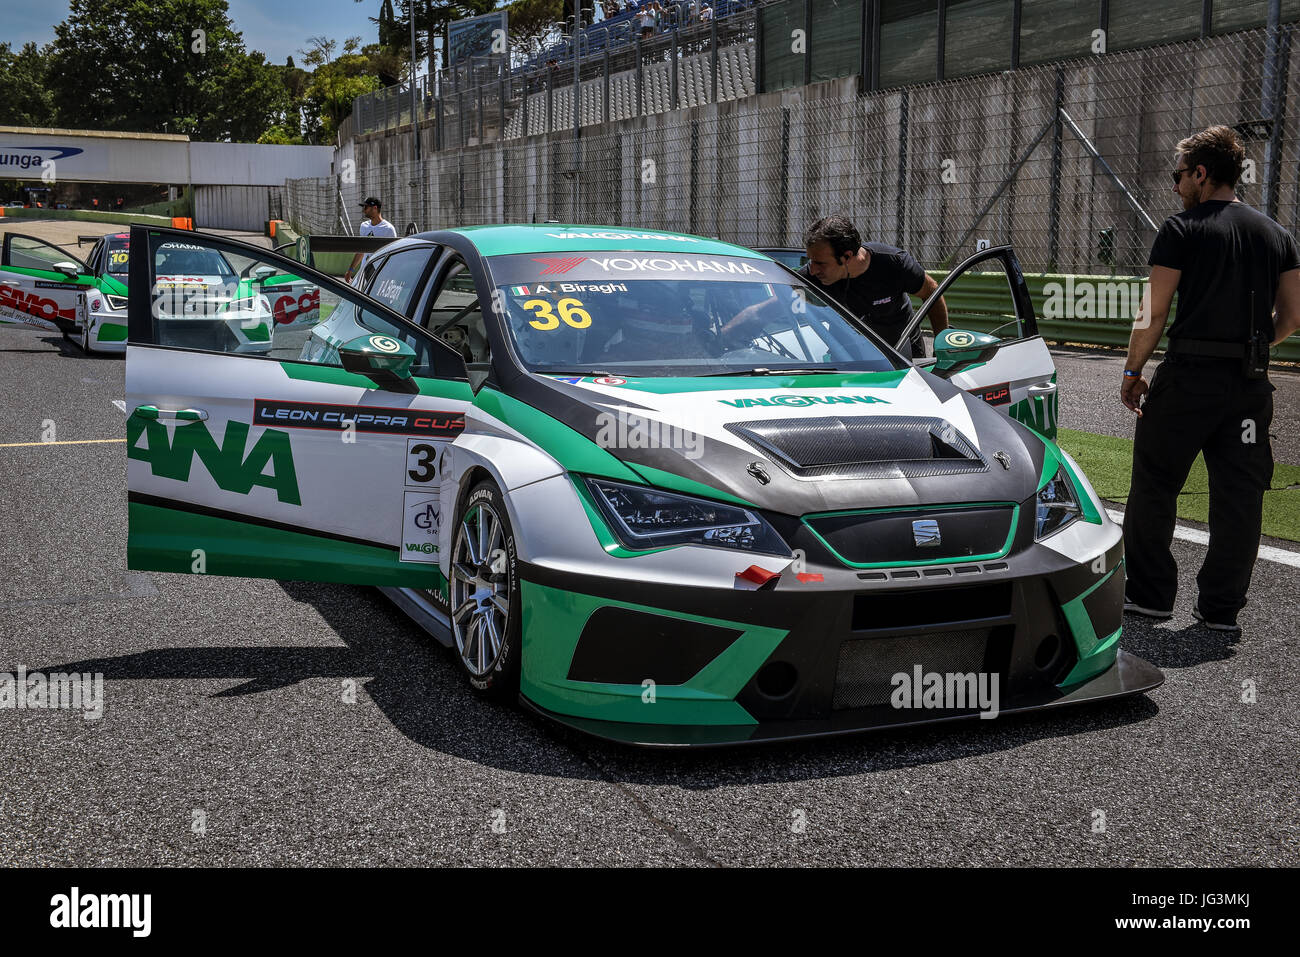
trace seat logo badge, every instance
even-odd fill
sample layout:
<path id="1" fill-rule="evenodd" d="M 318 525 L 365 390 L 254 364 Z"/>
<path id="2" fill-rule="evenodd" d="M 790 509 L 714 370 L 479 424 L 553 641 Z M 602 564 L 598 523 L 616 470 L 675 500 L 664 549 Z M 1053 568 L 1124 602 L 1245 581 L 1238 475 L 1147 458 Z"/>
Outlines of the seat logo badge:
<path id="1" fill-rule="evenodd" d="M 1004 470 L 1008 470 L 1011 468 L 1010 457 L 1008 453 L 999 449 L 998 451 L 994 452 L 994 457 L 1002 466 Z"/>
<path id="2" fill-rule="evenodd" d="M 768 473 L 759 462 L 751 462 L 747 468 L 748 473 L 756 479 L 763 485 L 769 484 L 771 480 Z"/>
<path id="3" fill-rule="evenodd" d="M 918 520 L 912 522 L 912 527 L 915 547 L 932 547 L 941 545 L 941 535 L 937 520 Z"/>

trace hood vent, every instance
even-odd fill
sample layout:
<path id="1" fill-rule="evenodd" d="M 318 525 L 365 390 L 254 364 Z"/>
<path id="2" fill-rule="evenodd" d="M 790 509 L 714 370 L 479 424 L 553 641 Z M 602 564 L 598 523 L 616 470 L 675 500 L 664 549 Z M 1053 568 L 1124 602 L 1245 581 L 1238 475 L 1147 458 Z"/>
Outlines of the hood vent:
<path id="1" fill-rule="evenodd" d="M 923 477 L 988 471 L 988 463 L 977 449 L 946 420 L 935 417 L 890 416 L 867 416 L 846 418 L 778 419 L 727 424 L 726 428 L 754 446 L 796 476 L 824 478 L 882 478 Z"/>

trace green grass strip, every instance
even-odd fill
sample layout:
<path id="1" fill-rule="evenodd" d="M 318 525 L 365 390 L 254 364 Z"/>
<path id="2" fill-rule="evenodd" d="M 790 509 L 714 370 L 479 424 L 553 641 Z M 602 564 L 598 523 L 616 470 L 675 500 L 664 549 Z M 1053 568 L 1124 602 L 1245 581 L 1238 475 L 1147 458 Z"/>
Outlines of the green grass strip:
<path id="1" fill-rule="evenodd" d="M 1126 503 L 1130 490 L 1133 444 L 1132 440 L 1080 431 L 1060 429 L 1057 442 L 1076 459 L 1102 498 L 1113 502 Z M 1271 488 L 1264 495 L 1262 531 L 1265 535 L 1300 543 L 1300 466 L 1276 463 Z M 1178 502 L 1177 513 L 1179 518 L 1201 522 L 1208 522 L 1208 476 L 1202 455 L 1197 456 Z"/>

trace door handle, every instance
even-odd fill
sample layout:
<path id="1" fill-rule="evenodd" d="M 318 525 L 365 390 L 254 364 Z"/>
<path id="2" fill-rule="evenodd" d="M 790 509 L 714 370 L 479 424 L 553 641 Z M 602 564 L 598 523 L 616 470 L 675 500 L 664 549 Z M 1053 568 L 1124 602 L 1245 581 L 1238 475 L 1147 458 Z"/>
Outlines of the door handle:
<path id="1" fill-rule="evenodd" d="M 1057 389 L 1057 383 L 1053 382 L 1040 382 L 1029 386 L 1027 392 L 1032 396 L 1044 396 L 1056 393 Z"/>
<path id="2" fill-rule="evenodd" d="M 198 409 L 162 410 L 152 405 L 142 405 L 135 408 L 134 413 L 142 418 L 154 420 L 173 420 L 185 422 L 194 421 L 204 421 L 208 419 L 208 414 L 206 410 Z"/>

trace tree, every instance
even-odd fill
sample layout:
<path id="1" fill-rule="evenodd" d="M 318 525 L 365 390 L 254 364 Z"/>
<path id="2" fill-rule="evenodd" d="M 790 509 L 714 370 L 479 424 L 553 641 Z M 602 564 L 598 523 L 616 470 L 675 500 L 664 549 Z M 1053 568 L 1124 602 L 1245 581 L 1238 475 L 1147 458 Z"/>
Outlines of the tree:
<path id="1" fill-rule="evenodd" d="M 409 62 L 404 49 L 395 51 L 378 44 L 369 44 L 362 48 L 361 52 L 368 60 L 369 70 L 377 76 L 381 87 L 392 86 L 409 78 Z"/>
<path id="2" fill-rule="evenodd" d="M 29 126 L 52 126 L 55 122 L 54 101 L 48 87 L 48 66 L 49 46 L 42 50 L 29 41 L 15 55 L 9 43 L 0 43 L 0 125 Z"/>
<path id="3" fill-rule="evenodd" d="M 335 58 L 338 42 L 326 36 L 308 37 L 309 49 L 299 51 L 306 65 L 314 69 L 303 99 L 305 135 L 308 141 L 315 142 L 333 139 L 341 122 L 351 114 L 354 98 L 379 88 L 379 79 L 371 70 L 368 58 L 360 52 L 361 37 L 348 37 L 343 44 L 343 53 Z"/>
<path id="4" fill-rule="evenodd" d="M 564 0 L 516 0 L 507 7 L 509 40 L 516 60 L 526 59 L 537 46 L 544 45 L 548 41 L 556 23 L 563 19 Z"/>
<path id="5" fill-rule="evenodd" d="M 47 78 L 60 124 L 70 127 L 149 132 L 181 132 L 206 140 L 254 139 L 290 107 L 280 68 L 267 65 L 262 53 L 248 54 L 227 13 L 227 0 L 158 0 L 124 3 L 107 0 L 71 0 L 68 18 L 56 26 Z"/>

